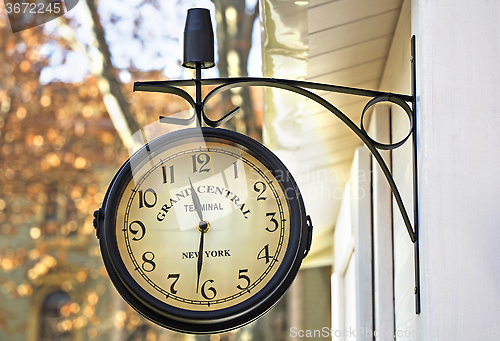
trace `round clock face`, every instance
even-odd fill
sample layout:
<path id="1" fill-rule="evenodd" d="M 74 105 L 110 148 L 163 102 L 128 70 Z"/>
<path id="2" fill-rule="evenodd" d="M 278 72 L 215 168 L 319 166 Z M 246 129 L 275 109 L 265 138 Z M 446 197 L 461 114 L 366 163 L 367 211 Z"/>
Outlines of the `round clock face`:
<path id="1" fill-rule="evenodd" d="M 279 160 L 260 144 L 242 135 L 219 129 L 202 128 L 186 130 L 164 136 L 154 141 L 131 158 L 118 173 L 106 198 L 103 253 L 110 276 L 124 298 L 141 313 L 158 323 L 176 330 L 192 332 L 211 332 L 230 329 L 253 320 L 269 309 L 287 289 L 296 273 L 302 259 L 306 242 L 303 205 L 295 183 Z"/>

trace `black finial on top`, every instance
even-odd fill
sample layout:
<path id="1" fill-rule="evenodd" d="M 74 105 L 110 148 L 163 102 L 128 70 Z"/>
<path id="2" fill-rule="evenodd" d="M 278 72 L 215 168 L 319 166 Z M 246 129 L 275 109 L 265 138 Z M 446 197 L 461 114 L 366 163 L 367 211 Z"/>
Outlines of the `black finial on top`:
<path id="1" fill-rule="evenodd" d="M 198 63 L 202 69 L 210 68 L 215 66 L 214 57 L 214 35 L 211 22 L 210 12 L 208 9 L 200 8 L 193 8 L 188 10 L 184 34 L 184 62 L 182 65 L 187 68 L 195 69 Z"/>

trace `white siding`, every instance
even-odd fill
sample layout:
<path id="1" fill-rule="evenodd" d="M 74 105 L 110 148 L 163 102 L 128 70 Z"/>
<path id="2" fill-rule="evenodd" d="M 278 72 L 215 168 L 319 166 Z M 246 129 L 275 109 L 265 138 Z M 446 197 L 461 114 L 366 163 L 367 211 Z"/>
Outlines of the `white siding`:
<path id="1" fill-rule="evenodd" d="M 500 1 L 466 0 L 416 1 L 412 2 L 412 31 L 417 37 L 419 153 L 419 190 L 422 291 L 422 312 L 419 323 L 426 340 L 498 340 L 500 336 L 500 253 L 497 242 L 500 238 L 500 206 L 499 202 L 500 184 L 500 114 L 498 95 L 500 88 Z"/>

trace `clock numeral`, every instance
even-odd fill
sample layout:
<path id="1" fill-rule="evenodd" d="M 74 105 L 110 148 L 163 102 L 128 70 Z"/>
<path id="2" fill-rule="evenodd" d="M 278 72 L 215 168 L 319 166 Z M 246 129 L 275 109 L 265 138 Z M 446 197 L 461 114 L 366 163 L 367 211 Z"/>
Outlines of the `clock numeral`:
<path id="1" fill-rule="evenodd" d="M 237 288 L 241 290 L 247 289 L 251 282 L 251 281 L 249 277 L 243 274 L 244 273 L 248 272 L 248 269 L 241 269 L 240 271 L 239 269 L 239 274 L 238 279 L 244 279 L 246 282 L 246 284 L 243 288 L 241 285 L 237 285 Z"/>
<path id="2" fill-rule="evenodd" d="M 157 202 L 157 195 L 155 191 L 151 188 L 148 189 L 143 192 L 141 189 L 138 193 L 139 195 L 139 208 L 146 206 L 147 208 L 151 208 L 155 206 Z M 152 198 L 151 195 L 147 196 L 148 193 L 150 193 L 154 196 Z"/>
<path id="3" fill-rule="evenodd" d="M 192 155 L 193 171 L 193 173 L 199 172 L 200 173 L 205 172 L 209 172 L 211 168 L 205 168 L 209 163 L 210 162 L 210 158 L 209 154 L 205 153 L 203 153 L 196 155 Z M 201 164 L 201 166 L 198 171 L 198 164 Z"/>
<path id="4" fill-rule="evenodd" d="M 208 300 L 214 299 L 217 293 L 215 288 L 213 287 L 209 287 L 207 290 L 212 292 L 213 293 L 212 297 L 208 297 L 205 291 L 205 285 L 208 283 L 212 283 L 215 281 L 210 279 L 206 281 L 205 281 L 202 286 L 201 289 L 201 293 L 204 298 Z"/>
<path id="5" fill-rule="evenodd" d="M 261 250 L 257 256 L 257 259 L 264 259 L 266 260 L 266 264 L 269 263 L 271 256 L 270 258 L 269 251 L 269 244 L 266 244 L 262 250 Z M 264 255 L 260 255 L 263 253 L 264 253 Z"/>
<path id="6" fill-rule="evenodd" d="M 270 221 L 274 223 L 274 229 L 270 229 L 269 227 L 266 227 L 266 229 L 268 232 L 272 232 L 276 231 L 279 225 L 276 219 L 274 219 L 274 217 L 276 214 L 276 212 L 271 212 L 273 213 L 268 213 L 267 212 L 266 217 L 271 217 L 270 220 Z"/>
<path id="7" fill-rule="evenodd" d="M 172 294 L 176 294 L 177 292 L 174 287 L 178 280 L 179 280 L 180 274 L 169 274 L 167 278 L 168 279 L 175 278 L 175 279 L 171 285 L 170 287 L 170 291 Z"/>
<path id="8" fill-rule="evenodd" d="M 265 200 L 268 198 L 262 195 L 266 190 L 267 188 L 267 186 L 264 182 L 260 181 L 259 181 L 254 184 L 254 191 L 258 193 L 259 193 L 257 197 L 257 201 L 261 200 Z"/>
<path id="9" fill-rule="evenodd" d="M 146 232 L 146 228 L 144 224 L 141 221 L 137 220 L 132 222 L 131 222 L 129 226 L 129 231 L 135 236 L 131 239 L 134 241 L 138 241 L 141 240 L 144 236 Z M 134 224 L 135 224 L 139 225 L 140 229 L 135 229 L 131 226 Z M 141 234 L 139 238 L 137 235 L 140 230 L 141 232 Z"/>
<path id="10" fill-rule="evenodd" d="M 175 182 L 174 175 L 174 165 L 173 165 L 169 167 L 169 170 L 170 184 L 172 184 Z M 165 165 L 162 166 L 163 184 L 167 183 L 168 176 L 167 175 L 167 169 Z"/>
<path id="11" fill-rule="evenodd" d="M 234 178 L 235 179 L 236 179 L 240 176 L 238 176 L 238 172 L 237 161 L 236 161 L 234 162 L 233 162 Z"/>
<path id="12" fill-rule="evenodd" d="M 154 256 L 153 252 L 145 252 L 142 256 L 143 264 L 141 265 L 142 269 L 146 272 L 152 272 L 156 267 L 155 261 L 154 263 L 153 261 L 155 256 Z"/>

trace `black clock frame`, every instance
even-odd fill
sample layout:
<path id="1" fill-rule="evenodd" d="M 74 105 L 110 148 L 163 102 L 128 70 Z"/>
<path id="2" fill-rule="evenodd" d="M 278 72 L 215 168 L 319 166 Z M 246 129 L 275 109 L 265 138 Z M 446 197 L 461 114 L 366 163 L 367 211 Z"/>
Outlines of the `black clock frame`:
<path id="1" fill-rule="evenodd" d="M 198 333 L 202 334 L 226 331 L 242 326 L 260 317 L 275 305 L 293 282 L 302 261 L 309 251 L 312 237 L 312 225 L 308 216 L 306 216 L 303 201 L 298 186 L 283 163 L 268 149 L 258 142 L 244 135 L 228 130 L 204 127 L 181 130 L 164 135 L 147 144 L 129 158 L 116 174 L 109 187 L 104 199 L 102 208 L 96 213 L 95 223 L 105 266 L 112 281 L 119 293 L 137 312 L 156 323 L 179 332 Z M 282 261 L 273 277 L 259 292 L 235 306 L 207 312 L 185 310 L 171 306 L 155 298 L 146 292 L 130 275 L 121 258 L 116 239 L 116 216 L 118 204 L 128 183 L 132 180 L 133 174 L 132 164 L 138 167 L 158 153 L 180 144 L 187 139 L 202 137 L 207 140 L 225 141 L 249 153 L 262 163 L 275 177 L 286 196 L 288 201 L 290 218 L 290 230 L 288 246 Z"/>

